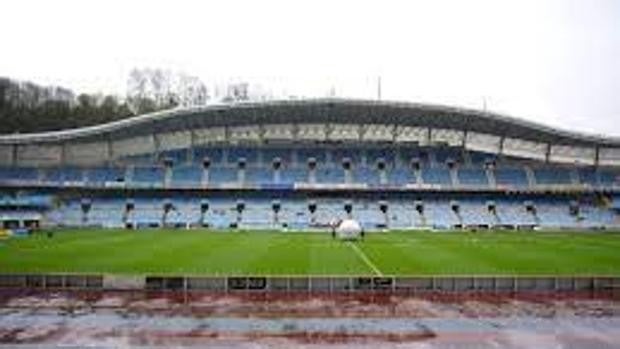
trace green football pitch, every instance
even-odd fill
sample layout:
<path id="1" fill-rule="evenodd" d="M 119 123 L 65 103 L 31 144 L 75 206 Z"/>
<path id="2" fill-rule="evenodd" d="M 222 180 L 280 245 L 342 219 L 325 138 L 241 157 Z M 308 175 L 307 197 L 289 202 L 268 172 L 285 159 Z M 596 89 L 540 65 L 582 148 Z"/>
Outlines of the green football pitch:
<path id="1" fill-rule="evenodd" d="M 255 232 L 191 230 L 66 230 L 56 231 L 51 238 L 44 233 L 22 238 L 16 237 L 0 241 L 0 273 L 33 273 L 46 272 L 140 274 L 229 275 L 620 275 L 620 233 L 498 232 L 397 232 L 369 234 L 364 241 L 348 242 L 333 240 L 328 233 Z"/>

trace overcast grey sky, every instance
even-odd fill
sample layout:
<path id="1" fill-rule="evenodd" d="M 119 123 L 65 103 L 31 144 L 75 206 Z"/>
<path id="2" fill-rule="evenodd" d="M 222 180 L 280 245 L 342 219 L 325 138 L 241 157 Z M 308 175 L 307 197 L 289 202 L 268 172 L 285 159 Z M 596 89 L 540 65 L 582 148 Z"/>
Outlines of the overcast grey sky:
<path id="1" fill-rule="evenodd" d="M 2 36 L 0 58 L 0 75 L 49 84 L 61 84 L 80 91 L 124 93 L 128 71 L 134 67 L 158 67 L 198 75 L 207 83 L 246 80 L 271 87 L 277 95 L 326 96 L 333 85 L 338 97 L 375 98 L 376 77 L 381 75 L 383 99 L 436 103 L 481 108 L 485 97 L 489 109 L 567 129 L 620 136 L 620 0 L 531 0 L 333 1 L 312 0 L 302 1 L 152 1 L 93 0 L 89 1 L 54 1 L 14 0 L 0 3 L 0 32 Z"/>

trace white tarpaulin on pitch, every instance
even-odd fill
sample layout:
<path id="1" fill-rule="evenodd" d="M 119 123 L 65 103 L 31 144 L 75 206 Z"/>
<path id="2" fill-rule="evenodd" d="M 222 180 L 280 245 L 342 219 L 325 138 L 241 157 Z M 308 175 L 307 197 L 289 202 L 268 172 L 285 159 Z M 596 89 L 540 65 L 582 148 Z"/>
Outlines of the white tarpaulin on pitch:
<path id="1" fill-rule="evenodd" d="M 336 228 L 336 234 L 338 238 L 343 239 L 358 239 L 361 235 L 362 231 L 362 227 L 356 220 L 350 219 L 346 219 L 342 221 Z"/>

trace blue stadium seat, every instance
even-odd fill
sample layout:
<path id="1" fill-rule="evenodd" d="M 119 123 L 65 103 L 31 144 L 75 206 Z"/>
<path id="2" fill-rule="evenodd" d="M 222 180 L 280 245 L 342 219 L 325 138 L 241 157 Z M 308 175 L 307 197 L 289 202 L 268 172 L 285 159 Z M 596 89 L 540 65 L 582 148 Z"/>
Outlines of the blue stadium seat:
<path id="1" fill-rule="evenodd" d="M 600 185 L 608 187 L 612 186 L 616 186 L 620 185 L 620 174 L 616 172 L 609 170 L 601 169 L 598 174 Z"/>
<path id="2" fill-rule="evenodd" d="M 312 158 L 316 159 L 317 163 L 324 164 L 326 160 L 326 150 L 319 148 L 302 148 L 297 150 L 297 158 L 299 165 L 307 164 L 308 159 Z"/>
<path id="3" fill-rule="evenodd" d="M 600 182 L 599 184 L 598 174 L 595 168 L 579 168 L 578 171 L 579 180 L 581 184 L 587 184 L 595 187 L 599 186 Z"/>
<path id="4" fill-rule="evenodd" d="M 122 163 L 127 164 L 148 165 L 153 163 L 154 161 L 154 155 L 152 154 L 135 154 L 137 155 L 132 155 L 124 157 L 121 159 Z"/>
<path id="5" fill-rule="evenodd" d="M 482 166 L 486 163 L 491 160 L 495 160 L 497 155 L 488 153 L 475 151 L 471 151 L 467 153 L 472 164 L 473 165 Z"/>
<path id="6" fill-rule="evenodd" d="M 394 163 L 395 158 L 394 153 L 395 153 L 394 149 L 388 148 L 371 148 L 366 150 L 367 164 L 370 166 L 375 166 L 379 159 L 383 159 L 387 165 Z"/>
<path id="7" fill-rule="evenodd" d="M 223 150 L 220 148 L 213 148 L 197 147 L 199 148 L 194 148 L 193 155 L 194 162 L 198 163 L 202 163 L 204 158 L 209 158 L 212 164 L 219 164 L 223 162 Z"/>
<path id="8" fill-rule="evenodd" d="M 0 169 L 0 180 L 9 181 L 13 181 L 17 180 L 22 181 L 38 181 L 39 177 L 39 173 L 36 168 L 18 167 L 4 167 Z"/>
<path id="9" fill-rule="evenodd" d="M 467 186 L 473 186 L 488 187 L 489 185 L 488 179 L 485 170 L 481 168 L 458 168 L 457 173 L 460 185 Z"/>
<path id="10" fill-rule="evenodd" d="M 234 183 L 238 183 L 238 171 L 236 166 L 228 167 L 221 167 L 211 167 L 209 170 L 209 185 L 227 184 Z"/>
<path id="11" fill-rule="evenodd" d="M 435 159 L 438 164 L 445 164 L 448 160 L 452 160 L 458 163 L 462 163 L 462 150 L 459 148 L 450 148 L 452 147 L 446 148 L 442 147 L 433 149 L 434 155 L 435 155 Z"/>
<path id="12" fill-rule="evenodd" d="M 172 177 L 171 181 L 174 186 L 184 186 L 195 187 L 200 186 L 202 179 L 203 173 L 203 169 L 201 165 L 187 165 L 183 166 L 177 166 L 173 167 L 172 172 Z"/>
<path id="13" fill-rule="evenodd" d="M 308 171 L 307 166 L 301 165 L 296 167 L 286 167 L 280 170 L 280 183 L 285 184 L 304 183 L 308 183 Z"/>
<path id="14" fill-rule="evenodd" d="M 450 174 L 448 169 L 443 167 L 438 167 L 436 168 L 422 168 L 422 177 L 425 184 L 434 184 L 439 185 L 448 186 L 452 185 Z"/>
<path id="15" fill-rule="evenodd" d="M 268 148 L 260 149 L 260 151 L 262 154 L 264 165 L 271 165 L 274 159 L 279 158 L 283 165 L 290 165 L 292 161 L 292 151 L 289 149 Z"/>
<path id="16" fill-rule="evenodd" d="M 416 183 L 416 179 L 412 170 L 407 167 L 400 167 L 392 169 L 390 172 L 389 170 L 388 182 L 392 185 L 403 185 L 411 183 Z"/>
<path id="17" fill-rule="evenodd" d="M 135 167 L 133 173 L 132 184 L 136 185 L 147 186 L 159 186 L 163 185 L 164 177 L 164 168 L 159 166 L 146 166 L 144 167 Z"/>
<path id="18" fill-rule="evenodd" d="M 401 163 L 405 166 L 409 166 L 413 158 L 418 159 L 422 167 L 427 167 L 430 165 L 429 158 L 428 150 L 425 148 L 402 148 L 398 150 Z"/>
<path id="19" fill-rule="evenodd" d="M 348 148 L 338 148 L 330 150 L 332 156 L 332 160 L 334 164 L 339 165 L 342 163 L 343 159 L 347 158 L 350 159 L 353 164 L 359 164 L 361 160 L 361 154 L 359 150 L 352 149 Z"/>
<path id="20" fill-rule="evenodd" d="M 233 164 L 238 162 L 239 159 L 244 158 L 247 164 L 256 164 L 258 161 L 258 150 L 255 148 L 237 147 L 239 148 L 229 148 L 228 153 L 228 162 Z"/>
<path id="21" fill-rule="evenodd" d="M 500 167 L 495 169 L 495 177 L 497 185 L 502 185 L 518 187 L 528 187 L 529 183 L 524 168 L 510 168 Z"/>
<path id="22" fill-rule="evenodd" d="M 378 170 L 364 166 L 358 166 L 353 169 L 353 182 L 358 183 L 372 185 L 379 185 L 379 174 Z"/>
<path id="23" fill-rule="evenodd" d="M 245 179 L 247 183 L 258 185 L 267 184 L 272 184 L 274 177 L 273 171 L 270 166 L 264 166 L 260 167 L 246 167 L 246 175 Z"/>
<path id="24" fill-rule="evenodd" d="M 316 171 L 316 179 L 317 183 L 330 183 L 334 184 L 339 183 L 344 183 L 344 171 L 341 166 L 330 168 L 318 168 Z"/>
<path id="25" fill-rule="evenodd" d="M 47 182 L 57 183 L 61 184 L 67 182 L 82 182 L 84 179 L 83 174 L 83 170 L 78 168 L 72 167 L 59 167 L 57 168 L 48 169 L 44 171 L 44 176 L 43 180 Z"/>
<path id="26" fill-rule="evenodd" d="M 545 185 L 558 184 L 565 184 L 563 185 L 571 184 L 571 179 L 570 174 L 568 169 L 564 168 L 554 167 L 549 168 L 535 168 L 534 172 L 537 184 Z"/>
<path id="27" fill-rule="evenodd" d="M 186 163 L 188 159 L 188 150 L 186 149 L 177 149 L 173 150 L 169 150 L 165 151 L 160 154 L 160 159 L 168 159 L 172 160 L 173 164 L 178 165 L 180 165 Z"/>
<path id="28" fill-rule="evenodd" d="M 97 185 L 101 185 L 106 182 L 123 182 L 125 179 L 125 169 L 118 167 L 100 167 L 86 170 L 85 176 L 88 183 Z"/>

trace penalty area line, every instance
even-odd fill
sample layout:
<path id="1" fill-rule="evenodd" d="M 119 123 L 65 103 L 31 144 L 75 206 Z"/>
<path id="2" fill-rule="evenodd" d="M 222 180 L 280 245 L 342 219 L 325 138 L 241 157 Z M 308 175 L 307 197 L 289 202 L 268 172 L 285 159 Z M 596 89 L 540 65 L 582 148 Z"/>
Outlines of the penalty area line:
<path id="1" fill-rule="evenodd" d="M 383 275 L 382 273 L 376 266 L 359 247 L 355 244 L 351 242 L 347 242 L 349 245 L 355 252 L 365 263 L 377 276 L 382 277 Z"/>

